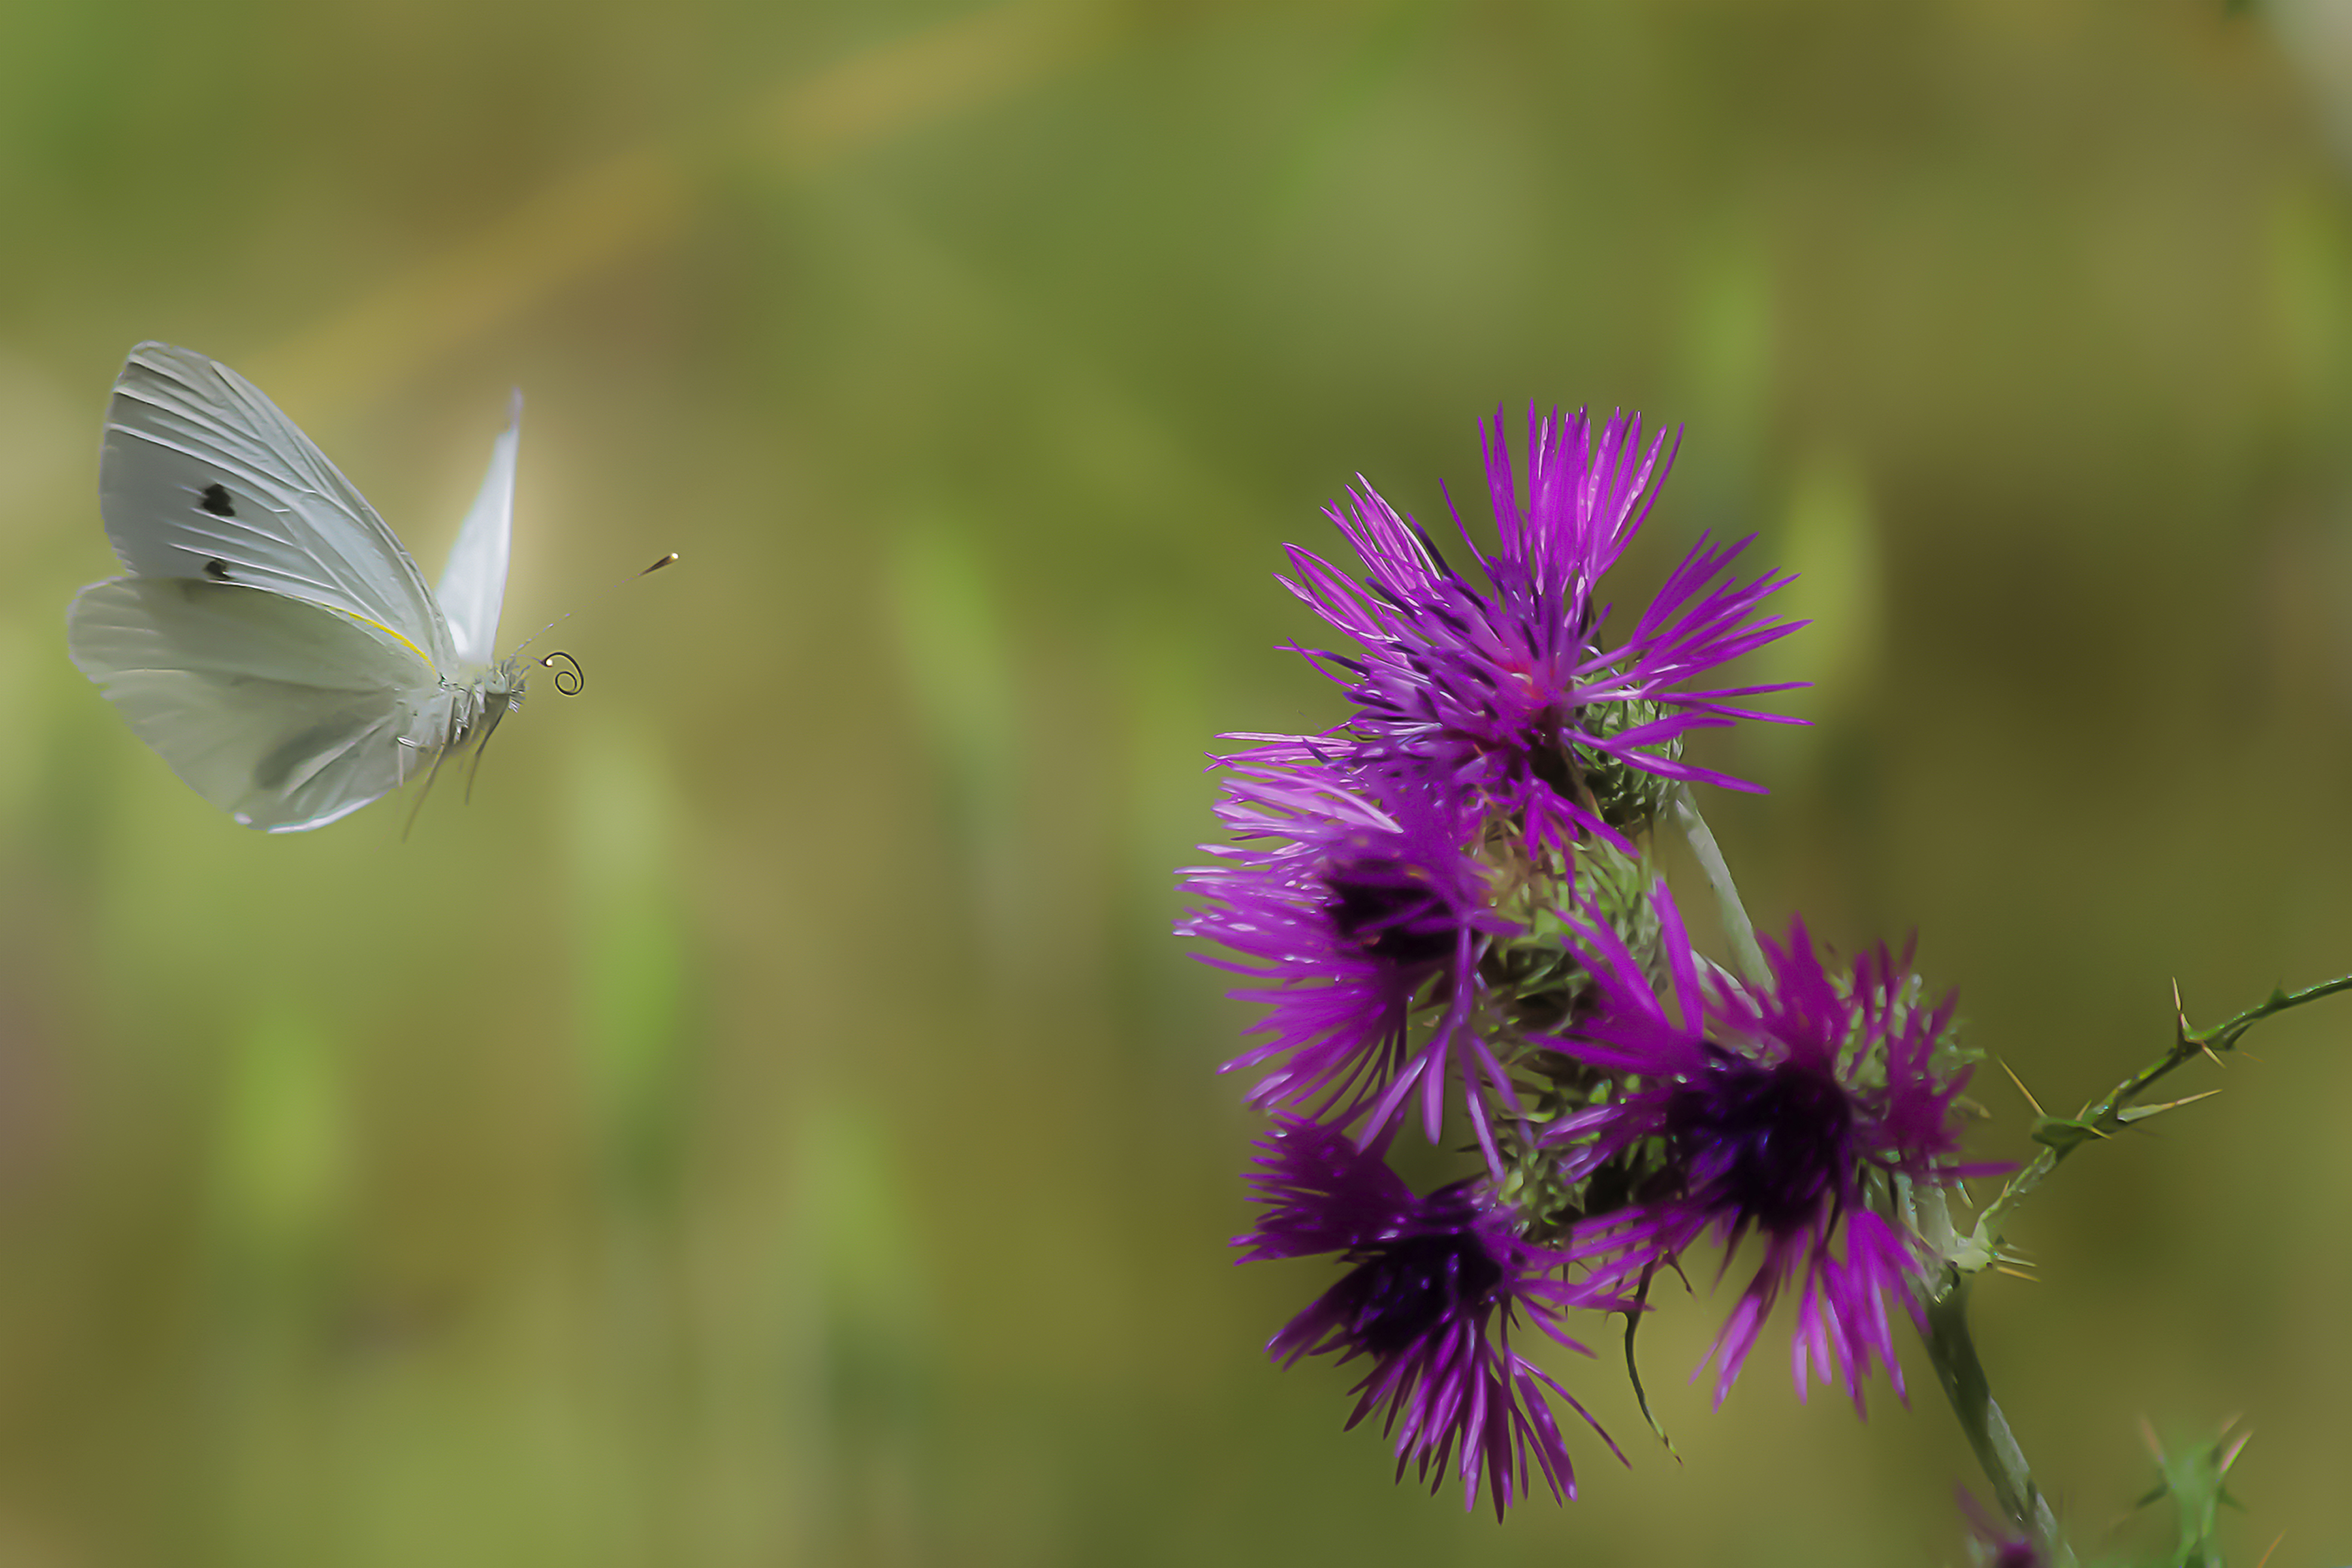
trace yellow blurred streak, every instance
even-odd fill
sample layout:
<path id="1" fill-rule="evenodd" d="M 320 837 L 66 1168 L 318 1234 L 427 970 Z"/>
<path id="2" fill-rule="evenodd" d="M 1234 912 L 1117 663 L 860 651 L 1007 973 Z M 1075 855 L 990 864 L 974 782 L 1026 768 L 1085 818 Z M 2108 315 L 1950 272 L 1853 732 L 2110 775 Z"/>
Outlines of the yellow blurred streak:
<path id="1" fill-rule="evenodd" d="M 260 385 L 299 389 L 305 406 L 314 408 L 402 380 L 535 301 L 666 238 L 681 225 L 688 207 L 683 168 L 674 150 L 635 151 L 563 180 L 502 218 L 263 358 L 252 370 Z"/>
<path id="2" fill-rule="evenodd" d="M 444 355 L 553 294 L 671 238 L 685 226 L 694 208 L 693 173 L 702 153 L 747 145 L 801 174 L 881 139 L 1015 92 L 1092 54 L 1115 36 L 1102 13 L 1059 0 L 1027 0 L 944 24 L 841 62 L 809 78 L 787 83 L 705 134 L 685 135 L 624 153 L 569 176 L 341 312 L 259 359 L 250 369 L 263 386 L 298 389 L 306 409 L 379 390 L 421 371 Z"/>
<path id="3" fill-rule="evenodd" d="M 1112 14 L 1061 0 L 1030 0 L 949 24 L 842 63 L 812 80 L 788 85 L 754 108 L 744 126 L 755 141 L 772 137 L 783 156 L 803 170 L 914 125 L 972 108 L 1036 82 L 1109 45 L 1117 32 Z"/>

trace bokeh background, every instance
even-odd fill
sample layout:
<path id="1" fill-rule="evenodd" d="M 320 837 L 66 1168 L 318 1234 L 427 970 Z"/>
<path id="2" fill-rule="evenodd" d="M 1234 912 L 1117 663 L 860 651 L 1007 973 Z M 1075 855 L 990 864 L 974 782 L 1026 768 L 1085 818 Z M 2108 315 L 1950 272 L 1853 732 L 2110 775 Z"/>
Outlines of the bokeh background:
<path id="1" fill-rule="evenodd" d="M 1230 1268 L 1249 1118 L 1214 1071 L 1244 1019 L 1170 936 L 1171 869 L 1207 831 L 1213 734 L 1331 723 L 1336 695 L 1276 645 L 1310 627 L 1269 574 L 1355 472 L 1426 516 L 1476 480 L 1473 420 L 1501 403 L 1635 406 L 1688 434 L 1624 603 L 1702 527 L 1752 532 L 1815 624 L 1771 659 L 1813 728 L 1707 737 L 1701 751 L 1774 791 L 1705 802 L 1760 920 L 1800 909 L 1842 946 L 1912 932 L 1982 1045 L 2064 1111 L 2165 1045 L 2173 977 L 2200 1022 L 2352 965 L 2352 26 L 2321 0 L 1032 0 L 940 3 L 11 0 L 0 5 L 0 1568 L 1415 1563 L 1958 1563 L 1967 1453 L 1931 1383 L 1860 1423 L 1834 1396 L 1799 1406 L 1768 1350 L 1719 1416 L 1685 1385 L 1721 1304 L 1669 1301 L 1645 1352 L 1681 1462 L 1647 1440 L 1612 1361 L 1566 1366 L 1634 1462 L 1576 1437 L 1585 1496 L 1493 1520 L 1392 1484 L 1377 1435 L 1341 1432 L 1348 1373 L 1268 1368 L 1257 1347 L 1330 1273 L 1318 1264 Z M 475 789 L 278 839 L 240 831 L 175 781 L 65 659 L 63 606 L 112 567 L 94 507 L 99 423 L 120 356 L 156 336 L 237 365 L 303 423 L 436 570 L 514 384 L 528 394 L 509 640 L 562 613 L 587 692 L 535 691 Z M 2286 1567 L 2350 1559 L 2352 1002 L 2268 1026 L 2245 1061 L 2182 1076 L 2228 1093 L 2072 1163 L 2021 1221 L 2040 1281 L 1990 1281 L 1978 1312 L 1995 1385 L 2080 1537 L 2095 1542 L 2153 1479 L 2137 1423 L 2187 1439 L 2243 1415 L 2237 1553 Z M 1987 1155 L 2021 1154 L 2024 1103 L 1989 1071 Z M 609 597 L 605 587 L 667 549 L 683 566 Z"/>

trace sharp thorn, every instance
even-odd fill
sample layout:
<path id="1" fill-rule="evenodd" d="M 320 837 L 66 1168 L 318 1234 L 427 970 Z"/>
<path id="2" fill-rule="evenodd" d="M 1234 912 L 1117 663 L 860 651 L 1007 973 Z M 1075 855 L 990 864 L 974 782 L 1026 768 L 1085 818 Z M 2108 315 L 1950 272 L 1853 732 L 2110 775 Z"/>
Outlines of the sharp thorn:
<path id="1" fill-rule="evenodd" d="M 2146 1120 L 2164 1112 L 2188 1105 L 2221 1093 L 2221 1090 L 2216 1089 L 2155 1105 L 2131 1107 L 2117 1113 L 2117 1121 L 2128 1125 Z"/>
<path id="2" fill-rule="evenodd" d="M 2046 1116 L 2046 1113 L 2013 1070 L 2010 1068 L 2005 1060 L 2000 1060 L 2000 1064 L 2025 1099 L 2037 1116 Z"/>

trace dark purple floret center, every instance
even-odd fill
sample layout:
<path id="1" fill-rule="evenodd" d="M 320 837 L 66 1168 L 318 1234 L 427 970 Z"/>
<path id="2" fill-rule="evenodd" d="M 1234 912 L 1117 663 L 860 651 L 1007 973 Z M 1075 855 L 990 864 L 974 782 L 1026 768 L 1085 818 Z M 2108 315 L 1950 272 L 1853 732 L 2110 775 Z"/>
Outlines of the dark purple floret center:
<path id="1" fill-rule="evenodd" d="M 1337 864 L 1324 878 L 1331 899 L 1327 907 L 1337 929 L 1372 956 L 1402 968 L 1437 962 L 1453 956 L 1456 947 L 1456 923 L 1442 900 L 1427 887 L 1427 872 L 1409 862 L 1389 859 L 1369 858 Z"/>
<path id="2" fill-rule="evenodd" d="M 1851 1156 L 1853 1112 L 1846 1091 L 1830 1073 L 1789 1061 L 1769 1065 L 1732 1057 L 1674 1092 L 1667 1106 L 1667 1129 L 1694 1195 L 1773 1231 L 1785 1231 L 1815 1218 L 1825 1195 L 1833 1192 Z"/>
<path id="3" fill-rule="evenodd" d="M 1473 1232 L 1463 1231 L 1414 1237 L 1381 1245 L 1343 1281 L 1338 1291 L 1354 1341 L 1377 1355 L 1391 1355 L 1409 1347 L 1447 1317 L 1480 1307 L 1504 1279 L 1504 1270 Z"/>

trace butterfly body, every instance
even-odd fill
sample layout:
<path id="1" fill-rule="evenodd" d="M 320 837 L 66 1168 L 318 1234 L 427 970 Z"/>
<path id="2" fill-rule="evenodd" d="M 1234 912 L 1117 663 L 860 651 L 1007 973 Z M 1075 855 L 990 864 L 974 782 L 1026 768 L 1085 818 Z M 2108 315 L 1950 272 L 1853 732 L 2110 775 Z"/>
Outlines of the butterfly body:
<path id="1" fill-rule="evenodd" d="M 517 662 L 491 656 L 508 566 L 517 423 L 502 434 L 436 594 L 397 538 L 332 464 L 252 384 L 199 353 L 151 342 L 132 350 L 113 389 L 101 461 L 100 501 L 109 537 L 130 574 L 85 588 L 68 612 L 69 653 L 142 737 L 194 790 L 246 825 L 275 832 L 314 829 L 359 809 L 464 747 L 479 745 L 521 701 L 525 683 Z"/>

